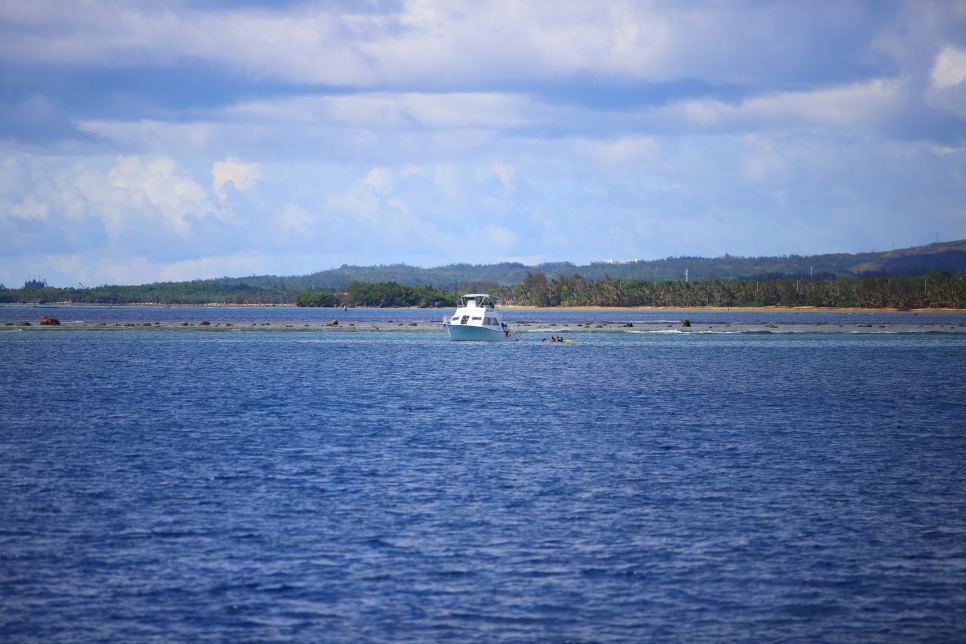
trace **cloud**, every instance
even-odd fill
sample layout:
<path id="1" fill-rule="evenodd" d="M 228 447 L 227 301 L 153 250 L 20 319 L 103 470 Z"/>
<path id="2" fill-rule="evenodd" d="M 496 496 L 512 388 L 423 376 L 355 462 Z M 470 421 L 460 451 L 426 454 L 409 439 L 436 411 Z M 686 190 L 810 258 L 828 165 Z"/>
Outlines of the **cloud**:
<path id="1" fill-rule="evenodd" d="M 278 273 L 310 271 L 342 263 L 491 261 L 495 254 L 549 261 L 701 254 L 867 250 L 887 235 L 921 243 L 920 228 L 966 238 L 964 129 L 966 117 L 965 16 L 961 2 L 811 3 L 617 1 L 603 4 L 558 0 L 366 2 L 118 3 L 109 0 L 0 2 L 0 192 L 0 279 L 46 265 L 65 278 L 99 275 L 125 280 L 149 274 L 203 276 L 237 266 Z"/>
<path id="2" fill-rule="evenodd" d="M 176 235 L 183 238 L 191 234 L 191 225 L 185 218 L 189 213 L 201 215 L 212 211 L 212 205 L 206 201 L 207 194 L 204 189 L 192 179 L 189 172 L 180 170 L 173 159 L 161 158 L 146 161 L 138 157 L 121 157 L 107 177 L 110 186 L 124 190 L 127 199 L 135 203 L 143 203 L 145 199 L 153 212 L 161 215 Z M 122 220 L 125 214 L 112 210 L 109 215 L 109 231 L 116 233 L 130 224 Z"/>
<path id="3" fill-rule="evenodd" d="M 371 187 L 378 193 L 389 193 L 395 185 L 395 178 L 393 173 L 385 168 L 372 168 L 363 180 L 363 184 Z"/>
<path id="4" fill-rule="evenodd" d="M 223 276 L 237 276 L 267 273 L 271 263 L 270 258 L 258 253 L 243 252 L 224 256 L 205 257 L 172 262 L 159 262 L 146 257 L 114 256 L 99 257 L 93 262 L 85 255 L 51 255 L 44 258 L 43 264 L 64 276 L 72 276 L 67 280 L 70 286 L 77 282 L 90 286 L 105 284 L 132 284 L 171 281 L 183 281 Z"/>
<path id="5" fill-rule="evenodd" d="M 276 212 L 274 217 L 278 239 L 282 241 L 296 239 L 305 242 L 313 242 L 316 218 L 311 215 L 303 208 L 293 203 L 288 203 Z"/>
<path id="6" fill-rule="evenodd" d="M 836 127 L 879 124 L 901 113 L 906 99 L 905 87 L 901 81 L 877 79 L 866 82 L 808 92 L 786 92 L 751 98 L 735 105 L 713 100 L 687 102 L 665 108 L 665 114 L 681 110 L 687 122 L 693 126 L 713 128 L 784 127 L 802 125 Z"/>
<path id="7" fill-rule="evenodd" d="M 398 93 L 374 92 L 341 96 L 310 97 L 306 96 L 240 104 L 230 109 L 229 114 L 244 117 L 303 124 L 320 123 L 385 130 L 404 128 L 448 129 L 478 127 L 493 128 L 522 127 L 548 119 L 545 113 L 555 108 L 535 104 L 526 97 L 503 93 L 485 92 L 430 93 L 404 92 Z"/>
<path id="8" fill-rule="evenodd" d="M 218 220 L 223 214 L 200 185 L 171 158 L 117 157 L 109 168 L 103 169 L 96 163 L 74 162 L 49 164 L 33 157 L 17 156 L 7 158 L 31 176 L 15 194 L 6 194 L 0 204 L 0 221 L 8 230 L 8 252 L 68 249 L 73 243 L 100 246 L 129 243 L 132 247 L 154 247 L 157 251 L 166 240 L 183 243 L 205 227 L 206 220 Z"/>
<path id="9" fill-rule="evenodd" d="M 361 88 L 417 86 L 434 87 L 499 82 L 545 80 L 577 75 L 658 82 L 681 78 L 731 82 L 793 74 L 805 80 L 818 69 L 827 74 L 849 74 L 868 64 L 868 47 L 878 32 L 906 18 L 873 5 L 772 6 L 755 3 L 641 3 L 627 0 L 595 5 L 570 1 L 453 2 L 440 0 L 400 3 L 286 3 L 276 7 L 170 2 L 118 5 L 110 1 L 68 2 L 37 0 L 30 3 L 5 3 L 0 10 L 0 56 L 30 64 L 96 65 L 114 67 L 129 65 L 172 66 L 183 60 L 208 60 L 244 77 L 299 83 Z"/>
<path id="10" fill-rule="evenodd" d="M 512 252 L 518 241 L 518 235 L 505 227 L 493 225 L 488 225 L 483 227 L 483 231 L 484 237 L 489 246 L 489 251 L 498 255 L 506 255 Z"/>
<path id="11" fill-rule="evenodd" d="M 498 176 L 504 188 L 508 192 L 512 190 L 512 182 L 514 175 L 522 168 L 519 166 L 513 166 L 500 163 L 496 161 L 492 161 L 489 166 L 492 171 Z"/>
<path id="12" fill-rule="evenodd" d="M 937 89 L 947 89 L 955 86 L 966 80 L 966 50 L 959 49 L 952 47 L 946 47 L 937 56 L 931 74 L 933 87 Z"/>
<path id="13" fill-rule="evenodd" d="M 229 158 L 224 161 L 214 162 L 211 173 L 213 178 L 212 183 L 212 189 L 223 203 L 227 198 L 226 185 L 230 181 L 238 191 L 244 192 L 252 188 L 262 177 L 260 164 L 254 163 L 244 163 L 234 158 Z"/>
<path id="14" fill-rule="evenodd" d="M 642 161 L 655 162 L 660 156 L 660 147 L 653 136 L 626 136 L 611 140 L 599 140 L 583 138 L 577 140 L 574 147 L 577 154 L 591 159 L 600 164 L 613 166 L 627 164 Z"/>

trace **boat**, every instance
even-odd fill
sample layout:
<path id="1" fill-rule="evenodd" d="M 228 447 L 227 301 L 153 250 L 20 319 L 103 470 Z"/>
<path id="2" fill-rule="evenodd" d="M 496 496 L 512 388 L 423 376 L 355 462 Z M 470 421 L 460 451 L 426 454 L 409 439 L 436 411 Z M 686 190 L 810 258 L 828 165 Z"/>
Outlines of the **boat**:
<path id="1" fill-rule="evenodd" d="M 499 308 L 499 298 L 488 294 L 466 294 L 459 298 L 457 309 L 453 315 L 444 317 L 443 323 L 451 339 L 455 341 L 486 341 L 490 342 L 511 341 L 518 340 L 516 336 L 503 321 Z"/>

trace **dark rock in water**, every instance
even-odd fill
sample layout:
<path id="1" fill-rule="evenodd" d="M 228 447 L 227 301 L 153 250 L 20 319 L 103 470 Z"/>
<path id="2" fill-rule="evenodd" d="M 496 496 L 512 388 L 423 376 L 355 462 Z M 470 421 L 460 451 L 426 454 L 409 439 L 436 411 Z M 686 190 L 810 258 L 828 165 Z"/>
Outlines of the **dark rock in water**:
<path id="1" fill-rule="evenodd" d="M 150 327 L 151 325 L 151 323 L 143 323 L 142 326 L 146 327 Z"/>
<path id="2" fill-rule="evenodd" d="M 32 326 L 32 324 L 30 322 L 26 321 L 22 321 L 17 323 L 16 322 L 16 326 Z"/>
<path id="3" fill-rule="evenodd" d="M 631 323 L 626 323 L 620 326 L 624 327 L 631 327 L 635 326 Z"/>
<path id="4" fill-rule="evenodd" d="M 602 324 L 598 324 L 594 327 L 597 328 L 603 328 L 603 325 Z"/>
<path id="5" fill-rule="evenodd" d="M 5 326 L 14 326 L 14 323 L 12 322 L 9 322 L 5 323 Z"/>
<path id="6" fill-rule="evenodd" d="M 45 325 L 56 326 L 61 324 L 58 319 L 52 318 L 45 316 L 41 316 L 39 322 L 41 326 Z"/>
<path id="7" fill-rule="evenodd" d="M 101 322 L 103 323 L 97 323 L 99 324 L 95 325 L 99 327 L 106 326 L 106 323 L 105 323 Z"/>
<path id="8" fill-rule="evenodd" d="M 210 322 L 206 320 L 204 320 L 199 324 L 202 326 L 210 326 Z"/>
<path id="9" fill-rule="evenodd" d="M 553 323 L 549 324 L 549 326 L 553 327 L 557 326 L 556 323 Z"/>
<path id="10" fill-rule="evenodd" d="M 872 326 L 871 324 L 867 323 L 865 324 L 860 324 L 856 326 L 866 328 L 871 328 Z"/>
<path id="11" fill-rule="evenodd" d="M 226 323 L 225 325 L 226 327 L 231 326 L 233 326 L 233 324 L 231 323 Z"/>
<path id="12" fill-rule="evenodd" d="M 339 324 L 337 320 L 333 319 L 331 322 L 326 325 L 327 326 L 338 326 Z"/>
<path id="13" fill-rule="evenodd" d="M 774 322 L 770 322 L 766 324 L 765 323 L 765 327 L 770 328 L 777 328 L 777 326 Z"/>
<path id="14" fill-rule="evenodd" d="M 691 327 L 691 323 L 689 319 L 684 319 L 683 321 L 682 319 L 681 326 L 684 327 Z"/>
<path id="15" fill-rule="evenodd" d="M 183 322 L 182 321 L 181 326 L 188 326 L 188 323 L 187 322 Z"/>
<path id="16" fill-rule="evenodd" d="M 410 326 L 418 326 L 416 322 L 411 322 L 407 325 Z"/>

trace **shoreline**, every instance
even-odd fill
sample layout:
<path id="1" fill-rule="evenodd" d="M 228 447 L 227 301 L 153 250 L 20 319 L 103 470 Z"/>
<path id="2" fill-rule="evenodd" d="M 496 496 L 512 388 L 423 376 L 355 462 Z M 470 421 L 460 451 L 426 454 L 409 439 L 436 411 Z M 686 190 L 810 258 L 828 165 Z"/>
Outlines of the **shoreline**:
<path id="1" fill-rule="evenodd" d="M 904 313 L 941 312 L 962 312 L 966 313 L 966 309 L 952 308 L 921 308 L 913 309 L 846 307 L 781 307 L 777 306 L 759 307 L 721 307 L 711 306 L 689 307 L 656 307 L 559 306 L 548 307 L 515 305 L 501 305 L 499 309 L 518 311 L 704 311 L 738 311 L 761 312 L 881 312 Z M 0 307 L 32 307 L 36 308 L 53 306 L 62 307 L 118 308 L 127 307 L 172 308 L 303 308 L 307 310 L 329 310 L 335 312 L 342 312 L 341 307 L 298 307 L 294 304 L 221 304 L 217 303 L 189 304 L 127 303 L 111 304 L 60 302 L 48 302 L 44 303 L 1 303 Z M 349 307 L 349 310 L 430 310 L 447 311 L 453 307 Z"/>
<path id="2" fill-rule="evenodd" d="M 551 311 L 555 310 L 576 311 L 584 310 L 589 311 L 739 311 L 762 312 L 882 312 L 914 313 L 927 312 L 966 312 L 966 309 L 948 308 L 903 309 L 891 308 L 832 307 L 714 307 L 710 306 L 696 307 L 599 307 L 587 306 L 567 307 L 563 306 L 555 307 L 542 307 L 507 305 L 500 305 L 501 309 L 514 310 Z"/>

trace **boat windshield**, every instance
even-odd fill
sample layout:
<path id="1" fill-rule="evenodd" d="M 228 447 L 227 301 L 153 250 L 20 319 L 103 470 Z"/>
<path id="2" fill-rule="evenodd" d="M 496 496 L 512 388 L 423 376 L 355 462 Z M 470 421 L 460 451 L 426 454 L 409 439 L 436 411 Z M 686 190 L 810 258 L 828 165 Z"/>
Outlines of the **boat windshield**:
<path id="1" fill-rule="evenodd" d="M 483 308 L 495 308 L 499 303 L 499 298 L 486 294 L 467 294 L 459 298 L 459 307 L 461 308 L 471 306 L 475 306 Z"/>

